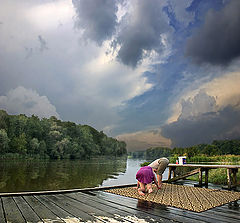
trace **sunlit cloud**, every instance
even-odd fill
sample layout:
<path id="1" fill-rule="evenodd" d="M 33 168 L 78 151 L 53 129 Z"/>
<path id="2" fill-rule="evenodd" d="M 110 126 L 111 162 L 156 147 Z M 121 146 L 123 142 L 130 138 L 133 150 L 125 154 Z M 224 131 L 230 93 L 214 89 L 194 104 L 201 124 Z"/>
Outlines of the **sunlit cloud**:
<path id="1" fill-rule="evenodd" d="M 48 98 L 45 96 L 40 96 L 36 91 L 19 86 L 19 87 L 16 88 L 11 90 L 4 96 L 0 96 L 0 109 L 6 110 L 9 114 L 14 115 L 22 114 L 26 114 L 27 116 L 36 115 L 41 118 L 45 117 L 46 118 L 53 116 L 60 118 L 59 114 L 58 114 L 54 105 L 52 105 Z"/>
<path id="2" fill-rule="evenodd" d="M 30 9 L 28 8 L 25 15 L 28 22 L 32 24 L 36 29 L 40 29 L 42 31 L 59 28 L 58 27 L 59 25 L 64 24 L 71 22 L 75 13 L 74 9 L 71 3 L 72 2 L 67 0 L 64 0 L 60 1 L 48 2 L 37 5 L 33 5 Z"/>
<path id="3" fill-rule="evenodd" d="M 226 106 L 230 105 L 236 107 L 234 106 L 240 107 L 240 88 L 238 87 L 240 82 L 240 72 L 229 72 L 219 77 L 215 78 L 208 82 L 202 85 L 198 88 L 188 92 L 184 92 L 184 95 L 182 95 L 177 103 L 173 105 L 172 115 L 167 122 L 170 123 L 176 121 L 182 114 L 184 117 L 189 116 L 184 113 L 182 105 L 183 101 L 193 103 L 194 98 L 198 97 L 200 91 L 205 92 L 209 97 L 213 97 L 216 103 L 216 106 L 214 110 L 212 110 L 211 101 L 205 101 L 209 106 L 208 110 L 203 104 L 199 104 L 199 106 L 192 106 L 195 110 L 199 112 L 198 114 L 207 112 L 216 111 L 221 109 Z M 198 99 L 195 100 L 199 103 Z"/>

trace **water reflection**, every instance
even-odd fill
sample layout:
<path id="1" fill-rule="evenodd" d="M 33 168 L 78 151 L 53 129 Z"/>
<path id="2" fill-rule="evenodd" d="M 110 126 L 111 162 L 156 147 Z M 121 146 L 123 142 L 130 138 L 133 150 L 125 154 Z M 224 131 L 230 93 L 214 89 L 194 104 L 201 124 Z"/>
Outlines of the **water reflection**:
<path id="1" fill-rule="evenodd" d="M 29 161 L 21 160 L 7 160 L 5 161 L 1 160 L 0 165 L 0 192 L 10 192 L 29 191 L 52 190 L 66 189 L 81 188 L 94 187 L 104 184 L 102 183 L 108 179 L 115 178 L 120 174 L 124 174 L 126 172 L 127 164 L 127 158 L 113 158 L 109 159 L 100 158 L 86 161 L 74 160 L 60 160 L 56 161 L 36 160 Z"/>
<path id="2" fill-rule="evenodd" d="M 152 202 L 139 199 L 138 198 L 137 207 L 138 208 L 142 210 L 147 211 L 155 209 L 160 211 L 165 210 L 167 210 L 167 206 L 165 205 Z"/>
<path id="3" fill-rule="evenodd" d="M 59 160 L 55 161 L 39 160 L 0 160 L 0 192 L 12 192 L 29 191 L 52 190 L 83 188 L 87 188 L 101 186 L 111 186 L 127 184 L 134 184 L 137 182 L 135 176 L 140 167 L 140 164 L 146 161 L 142 159 L 127 159 L 126 157 L 118 158 L 112 157 L 110 158 L 101 158 L 84 161 L 76 160 Z M 167 179 L 168 173 L 168 167 L 163 175 L 163 179 Z"/>

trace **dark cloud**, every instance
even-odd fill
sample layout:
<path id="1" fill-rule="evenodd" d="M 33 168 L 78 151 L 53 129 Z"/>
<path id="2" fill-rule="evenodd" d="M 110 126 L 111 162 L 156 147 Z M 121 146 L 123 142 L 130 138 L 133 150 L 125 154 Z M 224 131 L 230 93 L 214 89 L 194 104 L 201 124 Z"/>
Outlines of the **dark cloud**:
<path id="1" fill-rule="evenodd" d="M 202 114 L 198 116 L 193 116 L 187 119 L 180 119 L 170 124 L 163 127 L 162 130 L 162 136 L 172 139 L 172 147 L 185 147 L 203 143 L 210 143 L 214 140 L 229 139 L 233 139 L 240 138 L 240 110 L 230 106 L 229 106 L 218 112 L 211 112 Z"/>
<path id="2" fill-rule="evenodd" d="M 77 27 L 84 29 L 84 37 L 92 40 L 96 42 L 100 45 L 102 44 L 104 40 L 111 38 L 111 37 L 115 31 L 115 28 L 117 24 L 117 18 L 116 14 L 117 10 L 117 5 L 118 1 L 108 0 L 72 0 L 73 4 L 76 10 L 78 19 L 76 23 Z"/>
<path id="3" fill-rule="evenodd" d="M 166 16 L 163 12 L 161 2 L 160 0 L 149 0 L 147 1 L 133 1 L 133 10 L 124 16 L 121 22 L 121 28 L 122 28 L 116 41 L 120 45 L 120 49 L 118 53 L 118 57 L 122 63 L 135 67 L 137 64 L 143 57 L 144 50 L 147 51 L 155 50 L 156 52 L 160 53 L 162 48 L 161 37 L 160 35 L 170 29 L 166 21 Z"/>
<path id="4" fill-rule="evenodd" d="M 207 13 L 203 26 L 199 28 L 189 40 L 188 40 L 186 48 L 186 55 L 192 57 L 193 61 L 199 64 L 205 63 L 209 63 L 215 65 L 226 65 L 236 58 L 240 56 L 240 12 L 240 0 L 231 0 L 223 9 L 219 11 L 215 11 L 211 10 Z"/>

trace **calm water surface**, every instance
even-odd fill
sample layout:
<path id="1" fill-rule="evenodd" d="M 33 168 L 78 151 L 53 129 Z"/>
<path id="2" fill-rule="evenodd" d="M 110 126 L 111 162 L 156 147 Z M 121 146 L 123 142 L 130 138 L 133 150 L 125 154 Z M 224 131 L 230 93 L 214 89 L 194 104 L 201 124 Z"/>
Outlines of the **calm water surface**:
<path id="1" fill-rule="evenodd" d="M 58 160 L 54 161 L 42 160 L 3 160 L 0 161 L 0 192 L 12 192 L 29 191 L 52 190 L 66 189 L 81 188 L 103 186 L 108 186 L 128 184 L 136 183 L 135 175 L 139 168 L 141 163 L 145 162 L 146 160 L 121 158 L 100 158 L 85 161 L 75 160 Z M 167 175 L 167 171 L 164 172 L 164 179 Z"/>

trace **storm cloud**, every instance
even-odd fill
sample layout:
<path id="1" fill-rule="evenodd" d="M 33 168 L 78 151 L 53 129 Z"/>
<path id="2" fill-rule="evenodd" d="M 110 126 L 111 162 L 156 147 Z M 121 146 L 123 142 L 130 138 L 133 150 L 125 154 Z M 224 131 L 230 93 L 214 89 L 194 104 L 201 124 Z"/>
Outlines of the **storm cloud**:
<path id="1" fill-rule="evenodd" d="M 222 10 L 218 11 L 209 10 L 206 15 L 204 24 L 200 28 L 196 30 L 192 37 L 191 36 L 187 42 L 186 51 L 186 55 L 192 57 L 193 61 L 199 64 L 208 63 L 214 65 L 227 65 L 235 59 L 240 56 L 240 17 L 240 0 L 231 0 Z"/>
<path id="2" fill-rule="evenodd" d="M 84 30 L 84 37 L 88 39 L 92 40 L 96 42 L 100 45 L 107 39 L 111 38 L 111 37 L 115 31 L 115 28 L 117 24 L 117 18 L 116 14 L 117 10 L 117 1 L 107 0 L 97 0 L 99 1 L 91 0 L 72 0 L 73 4 L 76 10 L 77 15 L 76 26 Z"/>
<path id="3" fill-rule="evenodd" d="M 152 50 L 160 54 L 163 47 L 162 34 L 166 34 L 170 29 L 167 23 L 167 17 L 162 10 L 162 5 L 160 0 L 155 1 L 151 0 L 147 1 L 132 1 L 132 10 L 127 13 L 123 18 L 121 22 L 122 28 L 116 41 L 120 48 L 118 52 L 118 57 L 122 63 L 135 67 L 139 61 L 143 60 L 144 53 L 148 53 L 152 51 Z"/>
<path id="4" fill-rule="evenodd" d="M 206 143 L 210 143 L 214 140 L 233 139 L 239 139 L 240 131 L 239 122 L 240 124 L 240 111 L 230 106 L 229 106 L 218 112 L 205 113 L 198 116 L 187 119 L 181 119 L 177 121 L 163 127 L 162 130 L 162 134 L 164 137 L 171 138 L 172 143 L 172 147 L 185 147 L 192 146 L 197 144 Z"/>
<path id="5" fill-rule="evenodd" d="M 239 138 L 240 132 L 240 111 L 239 106 L 228 105 L 219 109 L 214 98 L 214 97 L 208 95 L 202 90 L 191 100 L 183 100 L 181 104 L 182 106 L 182 112 L 177 121 L 173 122 L 162 127 L 162 135 L 167 138 L 170 138 L 172 142 L 172 147 L 181 147 L 192 146 L 197 144 L 206 143 L 210 143 L 214 140 L 227 139 L 234 139 Z"/>

